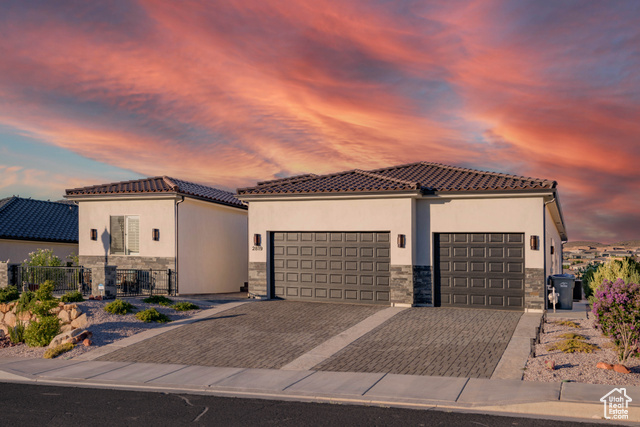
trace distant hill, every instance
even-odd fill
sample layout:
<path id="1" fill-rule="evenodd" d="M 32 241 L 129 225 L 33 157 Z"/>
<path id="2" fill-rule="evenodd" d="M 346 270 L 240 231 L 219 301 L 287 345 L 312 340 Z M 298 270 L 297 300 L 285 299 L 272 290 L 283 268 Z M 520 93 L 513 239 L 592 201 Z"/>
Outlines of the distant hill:
<path id="1" fill-rule="evenodd" d="M 623 241 L 614 243 L 609 246 L 623 246 L 640 247 L 640 240 L 630 240 L 626 241 Z"/>
<path id="2" fill-rule="evenodd" d="M 597 247 L 602 246 L 606 246 L 608 245 L 603 245 L 602 243 L 590 241 L 572 241 L 565 243 L 563 246 L 564 248 L 568 248 L 586 246 L 590 246 Z"/>

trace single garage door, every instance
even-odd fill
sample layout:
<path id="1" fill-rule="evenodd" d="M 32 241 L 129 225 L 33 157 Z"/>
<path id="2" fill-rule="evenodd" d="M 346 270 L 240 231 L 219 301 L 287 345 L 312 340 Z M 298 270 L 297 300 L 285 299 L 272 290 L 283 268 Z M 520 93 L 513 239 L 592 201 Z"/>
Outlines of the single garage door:
<path id="1" fill-rule="evenodd" d="M 436 252 L 435 268 L 435 305 L 459 307 L 524 310 L 524 235 L 520 233 L 497 234 L 493 233 L 444 233 L 434 235 Z"/>
<path id="2" fill-rule="evenodd" d="M 271 236 L 271 261 L 273 294 L 278 298 L 313 301 L 324 301 L 390 305 L 390 237 L 388 232 L 273 232 Z"/>

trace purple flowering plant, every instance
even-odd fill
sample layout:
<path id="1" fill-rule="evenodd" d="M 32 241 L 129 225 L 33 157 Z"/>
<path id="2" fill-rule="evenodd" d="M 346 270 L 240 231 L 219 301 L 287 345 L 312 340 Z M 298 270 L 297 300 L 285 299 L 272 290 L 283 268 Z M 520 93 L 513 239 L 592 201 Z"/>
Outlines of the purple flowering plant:
<path id="1" fill-rule="evenodd" d="M 616 347 L 620 363 L 624 363 L 632 356 L 638 353 L 640 341 L 640 284 L 628 283 L 621 279 L 614 281 L 604 280 L 601 286 L 596 290 L 594 302 L 592 306 L 592 313 L 594 314 L 596 327 L 600 328 L 604 335 L 611 337 Z"/>

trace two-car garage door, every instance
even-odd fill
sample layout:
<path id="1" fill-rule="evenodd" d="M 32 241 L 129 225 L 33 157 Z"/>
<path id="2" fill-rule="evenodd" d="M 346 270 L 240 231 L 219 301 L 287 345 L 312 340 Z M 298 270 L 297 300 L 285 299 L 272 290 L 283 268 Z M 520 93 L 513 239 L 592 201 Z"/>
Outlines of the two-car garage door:
<path id="1" fill-rule="evenodd" d="M 390 237 L 388 232 L 272 232 L 271 237 L 272 288 L 275 297 L 298 300 L 375 304 L 390 305 Z"/>

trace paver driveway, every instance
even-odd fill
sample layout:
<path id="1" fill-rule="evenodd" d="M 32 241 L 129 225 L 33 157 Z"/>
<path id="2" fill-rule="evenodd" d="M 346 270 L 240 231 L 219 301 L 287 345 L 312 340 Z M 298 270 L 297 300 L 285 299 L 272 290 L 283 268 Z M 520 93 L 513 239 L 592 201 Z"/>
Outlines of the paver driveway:
<path id="1" fill-rule="evenodd" d="M 314 367 L 313 370 L 360 372 L 380 372 L 398 374 L 487 378 L 491 376 L 509 342 L 522 313 L 492 310 L 444 308 L 411 308 L 400 313 L 343 349 L 327 360 Z"/>
<path id="2" fill-rule="evenodd" d="M 207 366 L 256 368 L 273 368 L 278 369 L 327 340 L 386 307 L 359 305 L 348 305 L 283 301 L 252 302 L 225 311 L 214 317 L 183 326 L 101 357 L 97 360 L 157 363 L 170 363 Z"/>

